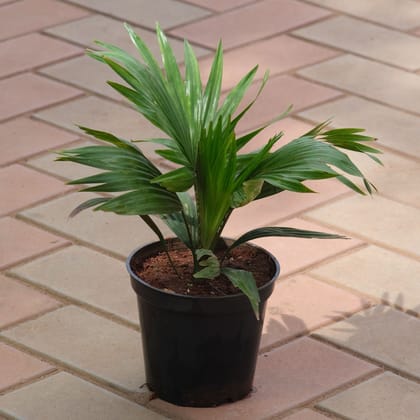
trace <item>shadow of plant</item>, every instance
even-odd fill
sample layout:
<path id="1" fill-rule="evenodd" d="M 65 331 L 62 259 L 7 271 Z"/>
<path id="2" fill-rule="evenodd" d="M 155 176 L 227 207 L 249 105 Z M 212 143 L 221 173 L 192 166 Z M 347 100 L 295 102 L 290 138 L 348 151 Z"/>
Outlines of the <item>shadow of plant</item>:
<path id="1" fill-rule="evenodd" d="M 405 307 L 402 291 L 393 301 L 393 305 L 382 304 L 389 301 L 389 294 L 385 292 L 379 300 L 379 304 L 356 313 L 339 323 L 330 325 L 318 331 L 313 331 L 313 336 L 322 340 L 352 351 L 361 356 L 381 366 L 416 379 L 420 378 L 420 355 L 418 351 L 420 344 L 420 337 L 418 333 L 420 329 L 420 320 L 418 316 L 420 305 L 407 311 L 397 309 Z"/>
<path id="2" fill-rule="evenodd" d="M 269 350 L 291 340 L 301 336 L 308 335 L 313 331 L 330 324 L 345 319 L 354 314 L 371 306 L 373 301 L 357 295 L 350 296 L 349 292 L 312 278 L 308 276 L 297 275 L 289 278 L 277 285 L 272 297 L 268 302 L 260 348 L 261 352 Z M 340 299 L 344 299 L 341 310 L 337 310 L 340 306 Z"/>

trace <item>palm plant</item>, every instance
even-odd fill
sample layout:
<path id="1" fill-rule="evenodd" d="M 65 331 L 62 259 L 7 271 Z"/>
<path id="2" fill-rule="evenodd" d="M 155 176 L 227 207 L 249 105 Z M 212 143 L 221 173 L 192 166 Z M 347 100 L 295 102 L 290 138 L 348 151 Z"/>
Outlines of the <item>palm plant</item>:
<path id="1" fill-rule="evenodd" d="M 88 208 L 126 215 L 139 215 L 165 244 L 163 235 L 150 215 L 158 216 L 191 251 L 194 263 L 194 277 L 212 279 L 222 273 L 248 297 L 257 315 L 259 296 L 253 276 L 248 272 L 227 267 L 224 258 L 218 259 L 214 253 L 225 225 L 234 209 L 283 191 L 306 193 L 312 192 L 303 182 L 307 180 L 335 178 L 359 194 L 372 193 L 373 186 L 340 148 L 363 153 L 380 162 L 375 155 L 379 151 L 368 144 L 375 139 L 360 134 L 364 130 L 352 128 L 327 130 L 328 121 L 319 125 L 300 137 L 273 151 L 273 146 L 283 137 L 281 132 L 270 138 L 265 146 L 250 153 L 241 153 L 241 149 L 270 124 L 264 125 L 242 136 L 237 136 L 235 129 L 238 123 L 251 108 L 267 81 L 267 72 L 256 97 L 239 112 L 238 108 L 257 71 L 257 65 L 221 100 L 223 56 L 221 42 L 217 47 L 207 84 L 203 89 L 197 60 L 189 43 L 185 40 L 185 76 L 182 75 L 167 39 L 157 25 L 157 37 L 161 52 L 163 67 L 154 57 L 143 41 L 129 26 L 125 26 L 140 55 L 140 61 L 119 48 L 102 42 L 97 42 L 102 51 L 89 50 L 86 54 L 110 67 L 126 84 L 107 82 L 117 91 L 129 100 L 139 112 L 168 136 L 164 138 L 141 139 L 162 146 L 156 153 L 178 167 L 163 174 L 146 156 L 135 143 L 103 131 L 80 127 L 86 133 L 108 144 L 62 151 L 58 160 L 74 162 L 104 170 L 99 174 L 75 180 L 70 184 L 93 184 L 81 191 L 120 193 L 116 196 L 98 197 L 84 202 L 73 211 L 73 215 Z M 261 237 L 274 236 L 312 238 L 341 238 L 339 235 L 282 227 L 264 227 L 247 232 L 231 243 L 226 252 L 241 244 Z M 364 188 L 357 186 L 347 175 L 361 178 Z M 277 119 L 284 117 L 289 109 Z"/>

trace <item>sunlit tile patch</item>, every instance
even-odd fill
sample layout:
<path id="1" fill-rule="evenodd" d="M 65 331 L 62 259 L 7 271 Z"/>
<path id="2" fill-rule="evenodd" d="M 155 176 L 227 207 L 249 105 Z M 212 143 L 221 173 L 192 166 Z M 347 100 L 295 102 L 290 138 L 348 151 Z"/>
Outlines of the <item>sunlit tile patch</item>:
<path id="1" fill-rule="evenodd" d="M 109 420 L 120 418 L 126 420 L 163 420 L 165 417 L 146 409 L 140 405 L 119 396 L 113 393 L 65 372 L 61 372 L 0 397 L 0 409 L 4 410 L 7 414 L 21 418 L 30 418 L 36 420 L 43 420 L 49 418 L 60 418 L 64 414 L 70 418 L 76 418 L 82 420 L 100 419 Z"/>
<path id="2" fill-rule="evenodd" d="M 97 378 L 125 391 L 140 392 L 140 386 L 144 384 L 145 378 L 142 356 L 141 338 L 140 333 L 74 306 L 68 306 L 56 310 L 30 321 L 25 322 L 2 332 L 0 334 L 48 356 L 75 369 Z"/>
<path id="3" fill-rule="evenodd" d="M 420 355 L 418 351 L 420 344 L 420 337 L 418 333 L 420 326 L 419 319 L 383 305 L 379 305 L 358 313 L 347 319 L 323 328 L 313 334 L 338 345 L 356 352 L 407 374 L 420 378 Z"/>
<path id="4" fill-rule="evenodd" d="M 420 100 L 420 76 L 412 73 L 383 64 L 348 54 L 299 70 L 298 74 L 315 81 L 321 82 L 331 86 L 353 92 L 362 96 L 414 112 L 418 112 Z"/>
<path id="5" fill-rule="evenodd" d="M 420 385 L 389 372 L 385 373 L 363 382 L 319 403 L 318 407 L 351 420 L 382 420 L 386 418 L 392 419 L 411 420 L 417 420 L 420 409 L 420 401 L 418 397 L 420 394 Z"/>

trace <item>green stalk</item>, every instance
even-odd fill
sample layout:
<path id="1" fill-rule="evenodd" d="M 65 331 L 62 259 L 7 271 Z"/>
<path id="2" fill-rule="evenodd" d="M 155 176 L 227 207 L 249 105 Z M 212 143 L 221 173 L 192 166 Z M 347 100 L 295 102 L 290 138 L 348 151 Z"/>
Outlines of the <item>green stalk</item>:
<path id="1" fill-rule="evenodd" d="M 198 271 L 199 267 L 197 257 L 195 253 L 194 244 L 190 228 L 185 215 L 184 210 L 181 211 L 181 212 L 186 228 L 190 243 L 191 243 L 191 250 L 193 258 L 194 268 L 194 273 Z"/>
<path id="2" fill-rule="evenodd" d="M 180 275 L 176 268 L 176 267 L 169 253 L 169 248 L 168 250 L 167 244 L 164 238 L 162 233 L 159 228 L 150 216 L 146 215 L 142 215 L 140 216 L 143 220 L 153 231 L 158 237 L 171 266 L 179 279 L 182 280 Z"/>

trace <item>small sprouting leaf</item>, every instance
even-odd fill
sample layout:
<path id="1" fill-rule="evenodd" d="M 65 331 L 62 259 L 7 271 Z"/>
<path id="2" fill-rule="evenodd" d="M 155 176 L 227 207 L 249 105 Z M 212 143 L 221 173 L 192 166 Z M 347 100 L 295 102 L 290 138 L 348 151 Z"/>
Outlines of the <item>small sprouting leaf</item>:
<path id="1" fill-rule="evenodd" d="M 220 274 L 220 264 L 218 259 L 212 251 L 208 249 L 196 249 L 195 253 L 200 266 L 204 268 L 197 272 L 192 276 L 195 278 L 199 278 L 212 279 L 216 277 Z"/>
<path id="2" fill-rule="evenodd" d="M 194 174 L 189 168 L 183 167 L 169 172 L 159 176 L 151 180 L 151 184 L 158 184 L 162 186 L 168 190 L 174 192 L 182 192 L 187 190 L 193 185 L 194 179 Z"/>
<path id="3" fill-rule="evenodd" d="M 221 271 L 232 283 L 236 287 L 240 289 L 248 298 L 251 304 L 253 310 L 257 319 L 259 320 L 259 306 L 260 298 L 254 277 L 250 272 L 243 270 L 224 267 Z"/>
<path id="4" fill-rule="evenodd" d="M 231 207 L 235 208 L 243 206 L 254 200 L 260 193 L 264 182 L 263 180 L 248 180 L 243 183 L 242 187 L 233 193 L 231 201 Z"/>

